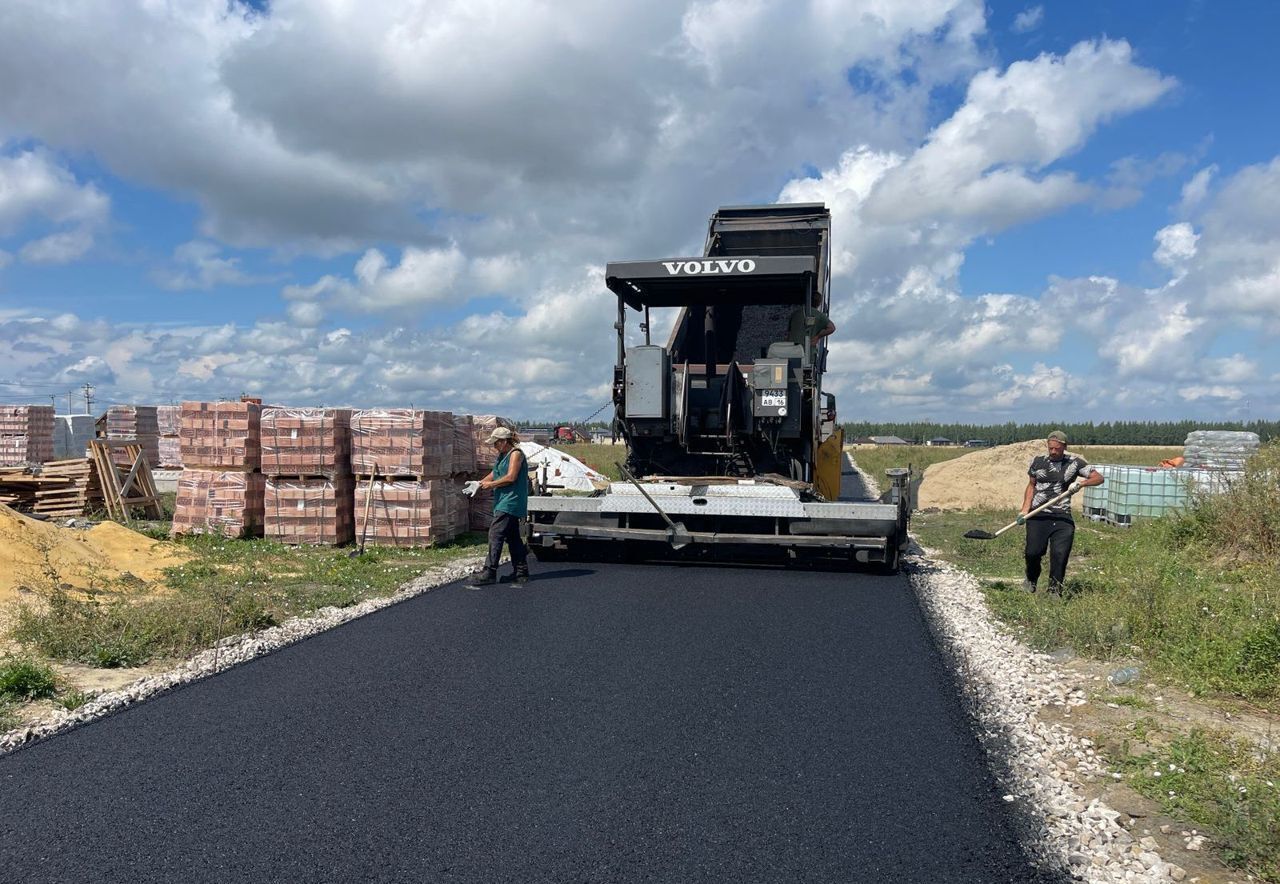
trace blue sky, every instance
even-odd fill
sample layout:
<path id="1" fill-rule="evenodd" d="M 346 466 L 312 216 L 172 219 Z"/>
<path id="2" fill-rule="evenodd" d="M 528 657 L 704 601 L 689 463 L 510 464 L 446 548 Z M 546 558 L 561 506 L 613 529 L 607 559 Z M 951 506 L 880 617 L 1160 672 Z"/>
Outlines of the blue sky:
<path id="1" fill-rule="evenodd" d="M 695 253 L 711 210 L 724 203 L 823 200 L 833 208 L 837 254 L 831 384 L 846 419 L 1077 420 L 1274 418 L 1280 408 L 1280 360 L 1267 344 L 1280 322 L 1280 174 L 1274 35 L 1280 32 L 1280 5 L 1269 3 L 990 3 L 944 0 L 910 3 L 654 3 L 394 2 L 367 9 L 293 0 L 253 7 L 199 0 L 179 6 L 17 1 L 0 23 L 0 401 L 35 401 L 92 382 L 100 403 L 256 395 L 294 404 L 421 405 L 534 418 L 581 418 L 607 400 L 612 365 L 611 304 L 600 273 L 606 260 Z"/>

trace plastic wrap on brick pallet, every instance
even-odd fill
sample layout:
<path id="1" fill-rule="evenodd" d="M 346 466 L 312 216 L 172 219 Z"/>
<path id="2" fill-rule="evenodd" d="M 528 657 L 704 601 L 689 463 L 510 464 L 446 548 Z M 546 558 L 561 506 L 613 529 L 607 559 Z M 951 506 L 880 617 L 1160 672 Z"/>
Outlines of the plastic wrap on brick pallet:
<path id="1" fill-rule="evenodd" d="M 351 473 L 351 426 L 352 410 L 343 408 L 296 408 L 269 406 L 263 408 L 261 416 L 261 433 L 262 471 L 267 474 L 283 476 L 314 476 L 335 477 Z"/>
<path id="2" fill-rule="evenodd" d="M 288 544 L 323 545 L 339 545 L 353 541 L 355 532 L 354 509 L 354 481 L 348 473 L 335 477 L 285 478 L 270 476 L 266 477 L 265 506 L 265 536 Z"/>
<path id="3" fill-rule="evenodd" d="M 159 435 L 163 437 L 178 437 L 181 421 L 181 405 L 161 405 L 156 407 L 157 426 Z"/>
<path id="4" fill-rule="evenodd" d="M 262 536 L 265 504 L 265 477 L 258 473 L 193 469 L 187 468 L 179 477 L 172 531 L 172 535 L 193 534 L 213 534 L 233 538 Z"/>
<path id="5" fill-rule="evenodd" d="M 259 468 L 261 461 L 260 438 L 261 405 L 251 402 L 207 402 L 190 401 L 182 403 L 179 434 L 181 455 L 184 467 L 220 470 L 254 470 Z"/>
<path id="6" fill-rule="evenodd" d="M 371 480 L 361 479 L 356 482 L 355 497 L 361 503 L 356 532 L 362 532 L 367 545 L 407 547 L 428 546 L 450 540 L 454 536 L 451 493 L 456 484 L 448 480 L 374 480 L 367 524 L 364 523 L 364 502 Z"/>
<path id="7" fill-rule="evenodd" d="M 1189 433 L 1186 439 L 1184 450 L 1184 466 L 1194 468 L 1241 470 L 1248 459 L 1258 452 L 1261 440 L 1256 433 L 1241 431 L 1202 430 Z"/>
<path id="8" fill-rule="evenodd" d="M 485 473 L 491 471 L 495 463 L 495 452 L 491 444 L 487 442 L 488 437 L 493 430 L 500 426 L 515 430 L 514 422 L 506 418 L 495 415 L 477 415 L 472 417 L 473 425 L 473 438 L 477 472 Z"/>
<path id="9" fill-rule="evenodd" d="M 409 409 L 371 409 L 355 411 L 351 417 L 352 451 L 352 469 L 357 475 L 427 479 L 443 478 L 452 474 L 454 463 L 453 444 L 454 426 L 452 413 Z"/>
<path id="10" fill-rule="evenodd" d="M 471 531 L 477 531 L 488 532 L 493 516 L 493 491 L 486 489 L 477 492 L 475 496 L 468 501 L 468 507 L 469 527 Z"/>
<path id="11" fill-rule="evenodd" d="M 458 476 L 470 476 L 476 472 L 476 464 L 474 434 L 474 422 L 471 415 L 455 414 L 453 418 L 454 431 L 453 440 L 453 454 L 454 458 L 453 475 Z"/>
<path id="12" fill-rule="evenodd" d="M 52 406 L 32 405 L 1 405 L 0 410 L 0 466 L 15 466 L 44 463 L 54 458 L 54 410 Z"/>

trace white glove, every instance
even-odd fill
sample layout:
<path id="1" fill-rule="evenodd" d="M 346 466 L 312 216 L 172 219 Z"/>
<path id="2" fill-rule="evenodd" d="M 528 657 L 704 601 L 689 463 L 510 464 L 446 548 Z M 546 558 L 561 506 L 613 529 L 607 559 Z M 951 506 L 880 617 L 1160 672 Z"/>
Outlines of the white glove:
<path id="1" fill-rule="evenodd" d="M 470 481 L 465 483 L 462 489 L 463 494 L 468 497 L 474 497 L 480 489 L 480 481 L 476 480 L 477 481 Z"/>
<path id="2" fill-rule="evenodd" d="M 1069 491 L 1073 495 L 1080 491 L 1084 486 L 1083 480 L 1075 480 L 1070 486 Z"/>

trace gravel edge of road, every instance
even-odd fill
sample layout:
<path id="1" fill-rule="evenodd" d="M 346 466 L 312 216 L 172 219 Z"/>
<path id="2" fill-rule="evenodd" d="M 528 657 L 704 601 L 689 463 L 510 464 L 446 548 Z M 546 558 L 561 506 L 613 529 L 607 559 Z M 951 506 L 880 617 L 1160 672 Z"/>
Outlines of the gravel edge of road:
<path id="1" fill-rule="evenodd" d="M 467 576 L 483 563 L 484 555 L 471 555 L 431 569 L 404 584 L 393 595 L 370 599 L 345 608 L 325 607 L 303 617 L 293 618 L 278 626 L 226 638 L 168 671 L 141 678 L 117 690 L 102 694 L 75 710 L 54 712 L 54 717 L 0 734 L 0 756 L 124 709 L 170 689 L 194 682 L 382 609 L 399 603 Z"/>
<path id="2" fill-rule="evenodd" d="M 1032 858 L 1075 879 L 1101 883 L 1184 880 L 1186 871 L 1163 860 L 1151 839 L 1137 839 L 1118 822 L 1122 815 L 1098 799 L 1087 799 L 1077 787 L 1083 777 L 1105 782 L 1115 777 L 1088 741 L 1060 725 L 1043 721 L 1036 712 L 1045 706 L 1080 706 L 1088 702 L 1083 691 L 1072 688 L 1046 655 L 1029 650 L 993 617 L 976 579 L 966 571 L 931 557 L 917 546 L 905 560 L 908 575 L 940 647 L 953 666 L 999 781 L 1008 792 L 1003 798 L 1023 812 Z"/>

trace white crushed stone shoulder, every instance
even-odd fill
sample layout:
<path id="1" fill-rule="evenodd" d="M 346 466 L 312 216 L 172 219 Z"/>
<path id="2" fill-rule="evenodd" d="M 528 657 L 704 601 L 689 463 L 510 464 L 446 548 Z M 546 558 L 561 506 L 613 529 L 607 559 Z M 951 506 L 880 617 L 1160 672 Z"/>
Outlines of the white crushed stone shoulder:
<path id="1" fill-rule="evenodd" d="M 0 755 L 117 711 L 175 687 L 199 680 L 319 633 L 328 630 L 467 576 L 483 563 L 483 556 L 472 555 L 431 569 L 405 584 L 393 595 L 371 599 L 348 607 L 325 607 L 306 616 L 293 618 L 276 627 L 226 638 L 169 671 L 141 678 L 117 690 L 102 694 L 72 711 L 57 710 L 52 717 L 0 735 Z"/>
<path id="2" fill-rule="evenodd" d="M 1036 711 L 1050 705 L 1075 707 L 1088 702 L 1082 691 L 1072 689 L 1048 656 L 1027 649 L 993 617 L 975 578 L 962 570 L 918 552 L 905 558 L 911 582 L 940 644 L 949 655 L 973 709 L 984 744 L 1005 773 L 1006 801 L 1016 802 L 1032 821 L 1036 843 L 1031 846 L 1041 861 L 1069 872 L 1075 879 L 1099 883 L 1180 881 L 1186 874 L 1182 868 L 1162 860 L 1151 841 L 1138 841 L 1118 822 L 1122 815 L 1097 799 L 1086 799 L 1077 786 L 1084 777 L 1103 780 L 1112 776 L 1088 739 L 1078 737 L 1065 727 L 1041 720 Z"/>

